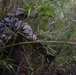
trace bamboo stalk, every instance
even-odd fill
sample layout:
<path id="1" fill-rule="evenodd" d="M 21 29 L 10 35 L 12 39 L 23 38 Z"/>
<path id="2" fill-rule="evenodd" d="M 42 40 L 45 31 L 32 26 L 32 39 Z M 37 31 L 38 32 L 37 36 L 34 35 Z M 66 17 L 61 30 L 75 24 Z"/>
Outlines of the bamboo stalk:
<path id="1" fill-rule="evenodd" d="M 29 44 L 33 44 L 36 43 L 34 44 L 39 43 L 47 43 L 60 44 L 67 44 L 76 46 L 76 42 L 63 41 L 32 41 L 28 42 L 24 42 L 16 43 L 4 46 L 5 47 L 0 47 L 0 49 L 6 48 L 19 45 Z"/>

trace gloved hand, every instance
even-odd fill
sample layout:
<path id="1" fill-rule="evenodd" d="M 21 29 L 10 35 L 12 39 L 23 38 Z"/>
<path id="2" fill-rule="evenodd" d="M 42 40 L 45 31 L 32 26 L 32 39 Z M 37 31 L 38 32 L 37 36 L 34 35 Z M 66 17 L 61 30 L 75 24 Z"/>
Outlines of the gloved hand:
<path id="1" fill-rule="evenodd" d="M 55 56 L 50 53 L 47 51 L 45 58 L 45 62 L 47 62 L 49 64 L 53 63 L 51 62 L 53 61 L 54 63 L 55 59 Z"/>
<path id="2" fill-rule="evenodd" d="M 43 44 L 39 43 L 37 43 L 33 45 L 35 49 L 41 53 L 43 56 L 44 54 L 45 59 L 45 63 L 46 62 L 49 64 L 53 63 L 51 62 L 55 60 L 55 56 L 53 55 L 44 48 Z"/>

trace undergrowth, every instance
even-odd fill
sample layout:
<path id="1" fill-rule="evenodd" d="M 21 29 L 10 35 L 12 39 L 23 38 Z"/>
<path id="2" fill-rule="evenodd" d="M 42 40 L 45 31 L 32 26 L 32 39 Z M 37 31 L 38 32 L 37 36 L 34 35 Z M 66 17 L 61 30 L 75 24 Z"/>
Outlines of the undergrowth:
<path id="1" fill-rule="evenodd" d="M 7 56 L 8 57 L 4 59 L 2 58 L 4 50 L 3 47 L 2 49 L 0 48 L 1 55 L 0 56 L 0 68 L 3 68 L 5 72 L 6 69 L 13 72 L 18 75 L 19 70 L 21 67 L 23 61 L 24 59 L 27 65 L 28 71 L 29 72 L 28 75 L 39 75 L 43 73 L 48 72 L 47 75 L 49 75 L 49 73 L 58 74 L 59 72 L 64 73 L 61 75 L 74 75 L 76 74 L 75 69 L 76 71 L 76 1 L 74 0 L 39 0 L 41 1 L 32 0 L 34 1 L 30 0 L 14 0 L 2 0 L 3 2 L 0 1 L 1 5 L 0 6 L 0 18 L 2 18 L 8 13 L 14 13 L 17 7 L 21 7 L 28 11 L 28 19 L 27 17 L 26 22 L 32 27 L 34 32 L 38 37 L 41 40 L 46 42 L 43 42 L 43 43 L 48 46 L 45 46 L 47 50 L 49 50 L 52 54 L 56 55 L 56 59 L 54 63 L 52 63 L 46 70 L 43 65 L 44 57 L 40 54 L 37 55 L 37 52 L 33 51 L 31 46 L 29 44 L 28 46 L 24 57 L 20 64 L 18 66 L 13 63 L 17 63 L 14 60 Z M 14 66 L 18 68 L 17 71 L 16 73 L 13 67 L 15 67 Z M 53 41 L 53 42 L 50 43 L 46 41 Z M 2 43 L 0 43 L 0 47 L 1 47 L 2 47 Z M 72 44 L 68 43 L 66 42 L 72 42 Z M 32 57 L 35 59 L 31 60 L 32 58 L 30 57 Z M 35 62 L 40 62 L 36 64 Z M 54 43 L 55 40 L 56 42 Z M 12 66 L 11 64 L 12 61 Z M 63 42 L 65 43 L 62 43 Z M 10 54 L 9 55 L 10 57 Z"/>

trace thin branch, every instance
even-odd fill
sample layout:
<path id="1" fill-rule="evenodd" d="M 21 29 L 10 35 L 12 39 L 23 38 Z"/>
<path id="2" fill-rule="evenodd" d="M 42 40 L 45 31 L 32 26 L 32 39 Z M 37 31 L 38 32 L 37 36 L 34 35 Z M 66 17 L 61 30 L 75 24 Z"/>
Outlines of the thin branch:
<path id="1" fill-rule="evenodd" d="M 28 42 L 24 42 L 16 43 L 4 46 L 5 47 L 0 47 L 0 49 L 6 48 L 19 45 L 29 44 L 40 43 L 46 43 L 59 44 L 67 44 L 76 46 L 76 42 L 72 42 L 64 41 L 32 41 Z"/>

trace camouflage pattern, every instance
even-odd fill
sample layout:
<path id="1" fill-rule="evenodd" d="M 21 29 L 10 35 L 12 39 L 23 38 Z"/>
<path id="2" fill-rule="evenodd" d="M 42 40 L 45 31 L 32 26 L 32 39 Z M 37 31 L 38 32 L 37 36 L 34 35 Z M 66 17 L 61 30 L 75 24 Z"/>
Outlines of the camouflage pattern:
<path id="1" fill-rule="evenodd" d="M 32 28 L 24 21 L 27 16 L 27 14 L 23 8 L 18 8 L 16 11 L 15 15 L 11 14 L 7 14 L 4 19 L 0 20 L 0 40 L 4 41 L 3 42 L 3 45 L 7 45 L 9 42 L 9 40 L 12 40 L 20 34 L 21 35 L 27 40 L 30 41 L 38 41 L 37 37 L 33 32 Z M 41 53 L 43 55 L 44 55 L 46 62 L 50 61 L 48 62 L 52 63 L 50 62 L 54 61 L 55 57 L 56 56 L 54 56 L 50 53 L 44 48 L 43 44 L 39 43 L 35 43 L 37 44 L 33 44 L 34 49 L 35 49 Z M 17 56 L 20 58 L 21 56 L 21 59 L 17 60 L 20 62 L 21 61 L 23 57 L 24 51 L 23 52 L 20 48 L 20 51 L 19 49 L 17 50 L 13 50 L 15 51 L 11 54 L 13 54 L 12 57 L 13 55 L 15 60 L 16 59 L 18 58 L 14 57 Z M 18 42 L 22 42 L 19 40 L 22 40 L 22 37 L 21 39 L 19 35 L 19 37 L 18 40 L 19 38 Z M 18 55 L 19 53 L 19 56 Z"/>
<path id="2" fill-rule="evenodd" d="M 8 40 L 13 39 L 12 36 L 16 36 L 15 32 L 16 33 L 18 31 L 22 31 L 22 34 L 24 34 L 26 39 L 31 40 L 36 40 L 37 38 L 35 34 L 33 32 L 32 28 L 25 22 L 21 20 L 19 20 L 15 15 L 15 17 L 11 14 L 7 14 L 5 18 L 0 21 L 0 39 L 2 40 L 6 43 Z M 13 19 L 13 17 L 14 17 L 14 18 Z"/>
<path id="3" fill-rule="evenodd" d="M 15 16 L 16 14 L 16 16 L 19 15 L 23 14 L 28 15 L 26 14 L 27 12 L 22 8 L 17 8 Z"/>

